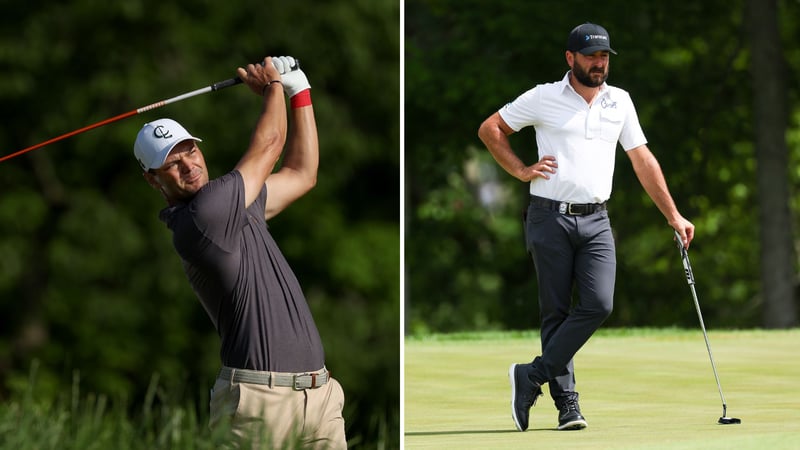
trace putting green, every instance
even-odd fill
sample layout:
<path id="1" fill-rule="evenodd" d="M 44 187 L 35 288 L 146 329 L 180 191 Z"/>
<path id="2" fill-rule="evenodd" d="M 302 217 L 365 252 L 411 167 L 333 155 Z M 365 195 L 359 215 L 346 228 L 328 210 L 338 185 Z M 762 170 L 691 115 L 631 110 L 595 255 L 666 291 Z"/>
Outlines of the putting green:
<path id="1" fill-rule="evenodd" d="M 528 432 L 517 432 L 510 416 L 510 387 L 507 374 L 510 363 L 530 361 L 540 351 L 538 333 L 495 333 L 447 335 L 405 339 L 404 350 L 404 449 L 508 449 L 533 448 L 612 449 L 800 449 L 800 330 L 776 331 L 709 331 L 709 338 L 730 417 L 741 418 L 740 425 L 717 425 L 722 406 L 701 330 L 600 330 L 574 358 L 581 409 L 590 426 L 583 431 L 556 431 L 557 412 L 547 391 L 532 410 Z"/>

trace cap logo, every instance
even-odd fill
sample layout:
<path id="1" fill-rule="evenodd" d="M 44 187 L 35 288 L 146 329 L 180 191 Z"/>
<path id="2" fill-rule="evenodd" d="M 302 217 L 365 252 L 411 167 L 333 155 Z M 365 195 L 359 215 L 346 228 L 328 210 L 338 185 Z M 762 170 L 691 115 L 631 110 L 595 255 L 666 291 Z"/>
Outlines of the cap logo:
<path id="1" fill-rule="evenodd" d="M 157 138 L 168 139 L 173 137 L 173 136 L 170 131 L 163 126 L 159 125 L 154 128 L 153 135 Z"/>
<path id="2" fill-rule="evenodd" d="M 585 40 L 588 41 L 593 39 L 608 40 L 608 37 L 604 35 L 591 35 L 587 34 L 586 36 L 585 34 Z"/>

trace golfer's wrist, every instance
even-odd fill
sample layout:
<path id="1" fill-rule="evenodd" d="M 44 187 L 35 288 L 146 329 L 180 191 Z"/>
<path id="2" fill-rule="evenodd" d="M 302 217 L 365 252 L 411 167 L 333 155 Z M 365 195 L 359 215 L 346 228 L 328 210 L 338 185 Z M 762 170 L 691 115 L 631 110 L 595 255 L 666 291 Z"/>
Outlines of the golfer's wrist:
<path id="1" fill-rule="evenodd" d="M 293 109 L 309 106 L 312 104 L 310 92 L 310 88 L 307 88 L 290 97 L 290 104 Z"/>
<path id="2" fill-rule="evenodd" d="M 282 82 L 279 80 L 271 80 L 266 84 L 262 87 L 261 94 L 263 96 L 265 95 L 268 88 L 274 84 L 276 84 L 282 86 Z"/>

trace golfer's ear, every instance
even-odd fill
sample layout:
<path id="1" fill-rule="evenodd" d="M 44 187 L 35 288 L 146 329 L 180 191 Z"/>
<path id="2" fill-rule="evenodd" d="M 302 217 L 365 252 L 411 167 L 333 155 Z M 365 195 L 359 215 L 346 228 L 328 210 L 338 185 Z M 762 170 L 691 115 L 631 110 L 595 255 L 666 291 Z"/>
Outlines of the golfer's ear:
<path id="1" fill-rule="evenodd" d="M 155 175 L 150 172 L 143 172 L 143 176 L 150 186 L 155 189 L 160 191 L 161 187 L 156 178 Z"/>

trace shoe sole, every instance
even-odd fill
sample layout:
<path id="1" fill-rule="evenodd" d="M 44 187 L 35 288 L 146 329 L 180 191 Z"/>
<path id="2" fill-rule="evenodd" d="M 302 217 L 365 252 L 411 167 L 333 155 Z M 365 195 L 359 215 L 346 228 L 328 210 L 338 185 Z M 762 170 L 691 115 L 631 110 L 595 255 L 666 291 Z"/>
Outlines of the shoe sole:
<path id="1" fill-rule="evenodd" d="M 575 430 L 579 430 L 583 429 L 587 427 L 587 422 L 584 420 L 575 420 L 562 425 L 558 425 L 558 430 L 564 431 Z"/>
<path id="2" fill-rule="evenodd" d="M 511 386 L 511 415 L 516 427 L 518 431 L 526 431 L 520 424 L 516 414 L 515 403 L 516 390 L 515 379 L 515 369 L 518 364 L 512 364 L 509 369 L 509 378 Z"/>

